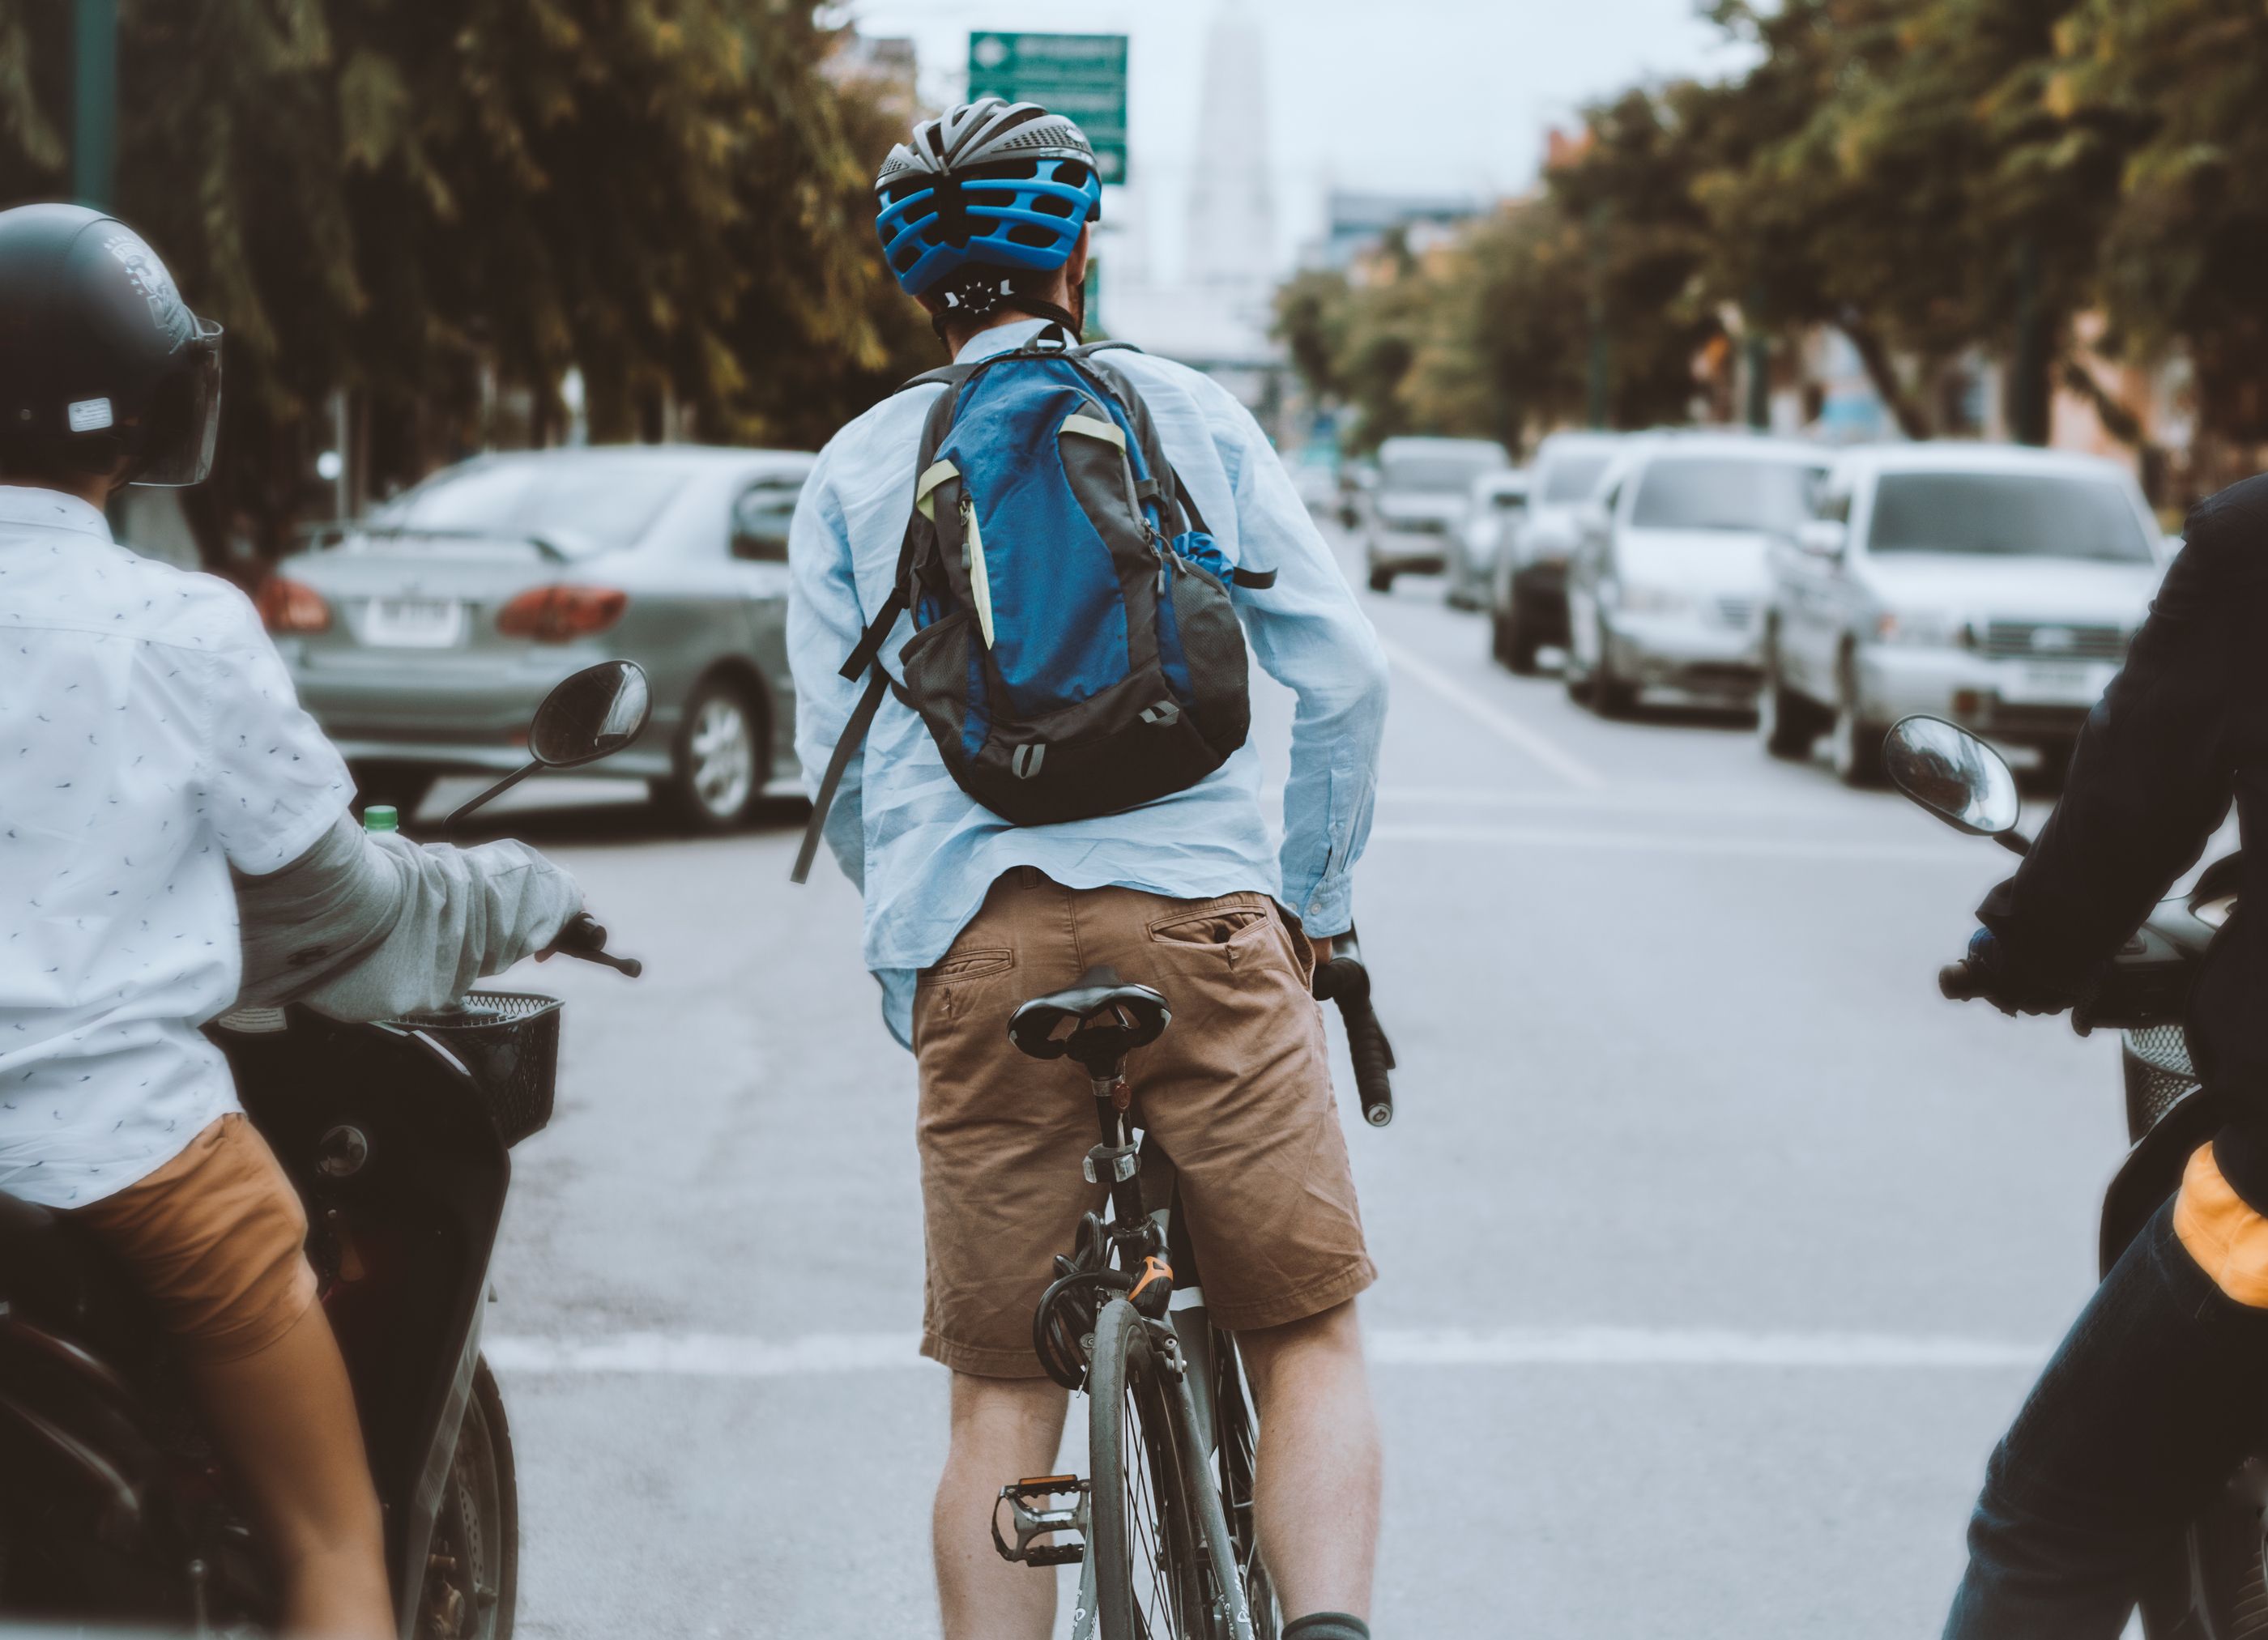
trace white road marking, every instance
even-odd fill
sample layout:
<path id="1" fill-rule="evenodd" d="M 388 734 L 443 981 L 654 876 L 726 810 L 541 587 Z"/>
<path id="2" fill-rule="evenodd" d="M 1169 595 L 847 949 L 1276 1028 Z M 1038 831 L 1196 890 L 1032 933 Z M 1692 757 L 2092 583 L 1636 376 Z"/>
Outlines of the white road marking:
<path id="1" fill-rule="evenodd" d="M 1408 675 L 1470 717 L 1476 723 L 1552 770 L 1571 785 L 1594 790 L 1608 783 L 1602 773 L 1542 733 L 1399 643 L 1381 635 L 1380 641 L 1395 672 Z"/>
<path id="2" fill-rule="evenodd" d="M 1623 833 L 1478 825 L 1383 822 L 1373 827 L 1371 842 L 1468 843 L 1505 847 L 1565 848 L 1656 854 L 1853 861 L 1881 864 L 1957 864 L 1976 860 L 1976 852 L 1942 846 L 1756 837 Z"/>
<path id="3" fill-rule="evenodd" d="M 1590 1327 L 1497 1328 L 1375 1328 L 1368 1334 L 1368 1354 L 1375 1364 L 1397 1366 L 1638 1366 L 1924 1370 L 2032 1370 L 2046 1359 L 2049 1345 L 1959 1336 Z M 630 1333 L 583 1341 L 502 1336 L 485 1340 L 484 1351 L 499 1372 L 526 1376 L 622 1375 L 735 1379 L 775 1379 L 929 1368 L 912 1333 L 828 1334 L 780 1341 L 728 1335 Z"/>

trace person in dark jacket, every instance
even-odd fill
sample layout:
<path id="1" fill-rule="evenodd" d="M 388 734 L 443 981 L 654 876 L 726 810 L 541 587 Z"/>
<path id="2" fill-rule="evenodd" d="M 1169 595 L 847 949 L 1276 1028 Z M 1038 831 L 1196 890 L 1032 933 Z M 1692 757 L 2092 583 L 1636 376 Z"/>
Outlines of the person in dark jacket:
<path id="1" fill-rule="evenodd" d="M 2085 998 L 2098 971 L 2200 852 L 2235 803 L 2247 851 L 2235 914 L 2213 942 L 2191 1003 L 2191 1055 L 2204 1083 L 2232 1099 L 2235 1117 L 2190 1158 L 2181 1187 L 2107 1275 L 1992 1455 L 1969 1532 L 1970 1560 L 1944 1631 L 1949 1640 L 2116 1640 L 2135 1606 L 2144 1570 L 2225 1483 L 2268 1429 L 2268 474 L 2237 484 L 2200 504 L 2124 668 L 2084 725 L 2065 794 L 2021 869 L 1986 898 L 1967 963 L 2004 1011 L 2055 1012 Z"/>

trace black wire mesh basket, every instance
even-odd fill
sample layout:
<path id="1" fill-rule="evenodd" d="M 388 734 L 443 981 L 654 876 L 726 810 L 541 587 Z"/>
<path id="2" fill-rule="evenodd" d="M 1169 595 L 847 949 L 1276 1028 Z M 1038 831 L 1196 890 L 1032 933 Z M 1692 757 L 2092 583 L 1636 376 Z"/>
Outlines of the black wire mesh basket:
<path id="1" fill-rule="evenodd" d="M 2188 1048 L 2185 1029 L 2180 1024 L 2167 1024 L 2130 1030 L 2123 1033 L 2123 1061 L 2130 1140 L 2138 1140 L 2159 1122 L 2173 1106 L 2200 1085 Z"/>
<path id="2" fill-rule="evenodd" d="M 546 1127 L 553 1111 L 562 1006 L 558 999 L 537 995 L 476 990 L 467 995 L 459 1008 L 405 1017 L 393 1023 L 426 1034 L 456 1057 L 470 1075 L 503 1142 L 511 1146 Z"/>

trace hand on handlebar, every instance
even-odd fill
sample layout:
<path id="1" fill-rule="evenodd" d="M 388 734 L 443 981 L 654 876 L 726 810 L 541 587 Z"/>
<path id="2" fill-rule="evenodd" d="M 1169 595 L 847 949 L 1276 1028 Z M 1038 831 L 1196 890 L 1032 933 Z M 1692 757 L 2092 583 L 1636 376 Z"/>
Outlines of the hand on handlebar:
<path id="1" fill-rule="evenodd" d="M 2084 1005 L 2085 998 L 2069 989 L 2022 973 L 2008 961 L 2006 952 L 1990 929 L 1979 928 L 1972 937 L 1967 953 L 1960 962 L 1940 968 L 1938 985 L 1942 996 L 1954 1001 L 1985 1000 L 2007 1015 L 2051 1015 Z"/>

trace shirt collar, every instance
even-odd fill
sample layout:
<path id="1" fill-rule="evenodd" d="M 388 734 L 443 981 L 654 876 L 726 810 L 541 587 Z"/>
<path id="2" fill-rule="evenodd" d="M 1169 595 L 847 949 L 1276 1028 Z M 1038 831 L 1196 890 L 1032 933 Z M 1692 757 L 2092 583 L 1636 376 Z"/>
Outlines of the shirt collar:
<path id="1" fill-rule="evenodd" d="M 0 484 L 0 526 L 33 526 L 63 530 L 89 536 L 107 543 L 114 540 L 104 513 L 81 499 L 58 491 L 27 486 Z"/>
<path id="2" fill-rule="evenodd" d="M 1036 318 L 998 326 L 980 332 L 965 343 L 955 357 L 955 364 L 968 364 L 1012 350 L 1040 334 L 1051 321 Z"/>

